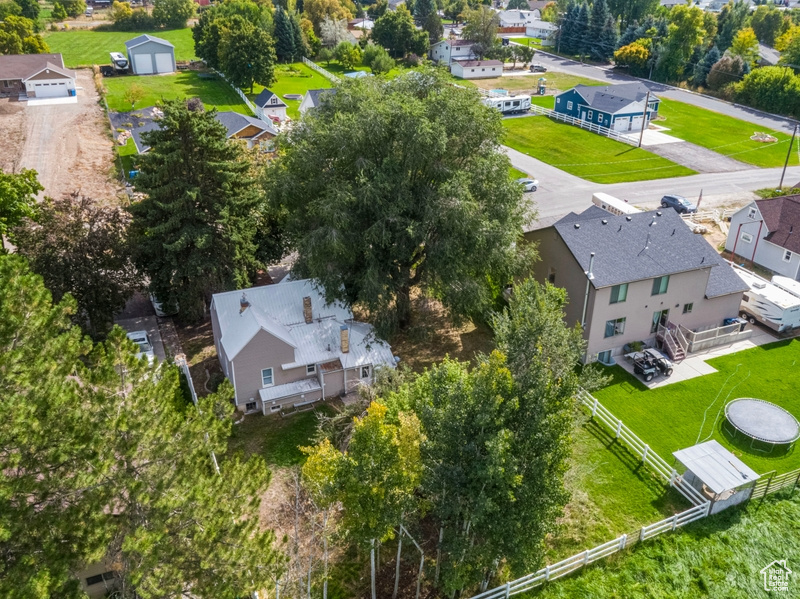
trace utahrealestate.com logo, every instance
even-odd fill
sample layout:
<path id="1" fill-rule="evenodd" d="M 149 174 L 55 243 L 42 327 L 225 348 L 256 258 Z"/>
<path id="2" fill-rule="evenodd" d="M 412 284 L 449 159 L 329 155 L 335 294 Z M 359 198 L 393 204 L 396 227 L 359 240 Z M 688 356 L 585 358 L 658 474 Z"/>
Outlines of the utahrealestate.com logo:
<path id="1" fill-rule="evenodd" d="M 763 577 L 765 591 L 789 592 L 789 582 L 792 572 L 787 566 L 785 558 L 784 560 L 776 560 L 769 564 L 760 571 Z"/>

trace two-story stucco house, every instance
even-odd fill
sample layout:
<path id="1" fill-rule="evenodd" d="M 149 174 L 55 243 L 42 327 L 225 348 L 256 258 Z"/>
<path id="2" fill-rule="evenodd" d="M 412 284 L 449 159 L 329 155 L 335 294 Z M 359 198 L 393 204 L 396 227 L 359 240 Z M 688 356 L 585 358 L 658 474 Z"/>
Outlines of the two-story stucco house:
<path id="1" fill-rule="evenodd" d="M 747 205 L 732 216 L 725 248 L 734 254 L 779 274 L 800 281 L 800 194 L 767 199 L 757 200 Z"/>
<path id="2" fill-rule="evenodd" d="M 617 216 L 594 206 L 579 214 L 571 213 L 549 226 L 527 232 L 526 239 L 538 243 L 539 259 L 534 268 L 535 278 L 565 288 L 568 294 L 566 317 L 568 324 L 582 323 L 587 344 L 585 362 L 598 360 L 608 363 L 614 355 L 622 354 L 625 343 L 637 341 L 655 342 L 660 326 L 681 325 L 690 330 L 720 327 L 726 317 L 737 317 L 743 293 L 748 287 L 734 271 L 701 236 L 693 233 L 674 210 L 661 210 Z"/>
<path id="3" fill-rule="evenodd" d="M 337 396 L 354 390 L 359 384 L 373 381 L 375 367 L 395 367 L 395 361 L 389 345 L 376 337 L 371 325 L 354 321 L 352 312 L 340 303 L 326 304 L 324 297 L 311 280 L 297 280 L 279 284 L 215 294 L 211 306 L 211 318 L 215 344 L 222 370 L 234 387 L 236 408 L 245 412 L 261 411 L 266 414 Z"/>
<path id="4" fill-rule="evenodd" d="M 608 86 L 587 86 L 581 84 L 556 96 L 554 110 L 559 113 L 617 131 L 640 131 L 643 125 L 643 118 L 646 118 L 645 127 L 657 116 L 660 100 L 651 91 L 648 98 L 648 88 L 639 82 Z M 647 108 L 645 117 L 645 101 L 647 101 Z"/>

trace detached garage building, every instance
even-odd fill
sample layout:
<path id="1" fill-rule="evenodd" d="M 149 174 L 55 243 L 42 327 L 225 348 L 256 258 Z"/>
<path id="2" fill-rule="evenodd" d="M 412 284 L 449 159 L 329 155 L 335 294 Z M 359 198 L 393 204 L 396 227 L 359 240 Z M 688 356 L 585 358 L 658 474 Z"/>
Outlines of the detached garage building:
<path id="1" fill-rule="evenodd" d="M 29 55 L 12 55 L 0 56 L 0 96 L 21 96 L 31 98 L 44 98 L 76 96 L 76 73 L 65 68 L 61 54 L 31 54 Z"/>
<path id="2" fill-rule="evenodd" d="M 174 47 L 170 42 L 160 38 L 144 34 L 125 42 L 130 67 L 135 75 L 170 73 L 176 70 Z"/>

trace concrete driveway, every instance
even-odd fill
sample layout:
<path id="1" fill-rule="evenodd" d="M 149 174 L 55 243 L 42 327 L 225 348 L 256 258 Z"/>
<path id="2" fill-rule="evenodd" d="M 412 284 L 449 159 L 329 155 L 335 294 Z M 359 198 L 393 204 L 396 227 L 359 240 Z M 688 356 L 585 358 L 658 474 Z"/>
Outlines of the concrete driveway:
<path id="1" fill-rule="evenodd" d="M 156 316 L 145 316 L 116 320 L 114 323 L 129 332 L 146 330 L 153 346 L 154 355 L 161 362 L 165 361 L 166 356 Z"/>

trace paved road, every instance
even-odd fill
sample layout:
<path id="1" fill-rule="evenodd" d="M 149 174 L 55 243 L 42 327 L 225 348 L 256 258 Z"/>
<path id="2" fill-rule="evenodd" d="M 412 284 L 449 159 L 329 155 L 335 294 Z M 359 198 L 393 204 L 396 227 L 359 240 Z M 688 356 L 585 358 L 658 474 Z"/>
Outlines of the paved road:
<path id="1" fill-rule="evenodd" d="M 795 122 L 789 118 L 772 117 L 758 111 L 742 106 L 731 104 L 716 99 L 682 90 L 654 82 L 644 81 L 647 86 L 661 97 L 676 100 L 704 108 L 756 124 L 761 127 L 792 132 Z M 609 68 L 584 64 L 576 61 L 537 51 L 535 62 L 544 65 L 550 70 L 568 73 L 600 81 L 606 81 L 612 84 L 639 80 Z"/>

